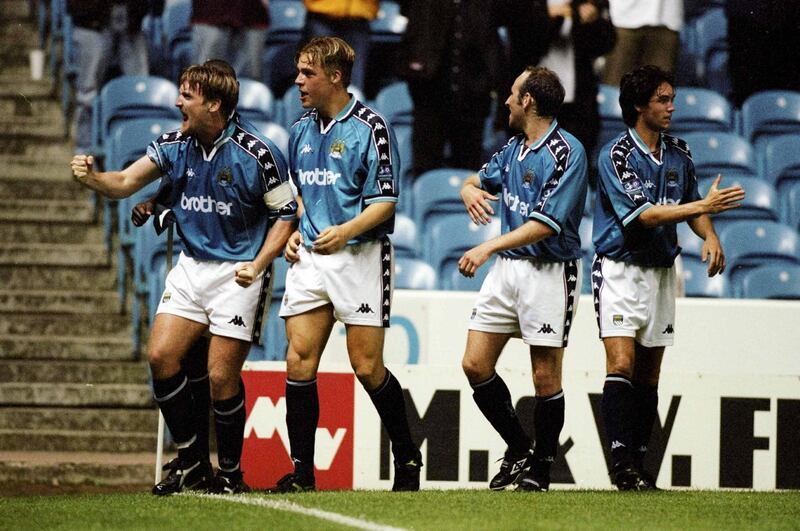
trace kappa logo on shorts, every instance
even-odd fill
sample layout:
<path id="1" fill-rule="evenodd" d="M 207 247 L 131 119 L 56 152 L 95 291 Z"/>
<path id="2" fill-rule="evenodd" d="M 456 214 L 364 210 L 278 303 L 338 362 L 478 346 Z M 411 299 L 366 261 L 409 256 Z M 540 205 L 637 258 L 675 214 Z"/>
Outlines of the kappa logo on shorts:
<path id="1" fill-rule="evenodd" d="M 237 326 L 244 327 L 246 326 L 241 316 L 237 315 L 236 315 L 227 323 Z"/>
<path id="2" fill-rule="evenodd" d="M 556 333 L 549 323 L 544 323 L 538 331 L 538 333 L 554 334 Z"/>
<path id="3" fill-rule="evenodd" d="M 662 332 L 662 334 L 674 334 L 674 329 L 672 324 L 670 322 Z"/>
<path id="4" fill-rule="evenodd" d="M 619 314 L 615 314 L 612 318 L 612 321 L 615 326 L 621 326 L 623 323 L 623 316 Z"/>
<path id="5" fill-rule="evenodd" d="M 375 313 L 367 303 L 361 303 L 361 304 L 358 309 L 355 310 L 356 313 L 365 313 L 363 314 L 370 313 Z"/>
<path id="6" fill-rule="evenodd" d="M 477 314 L 477 308 L 473 308 L 472 311 L 470 318 L 470 319 L 474 319 Z"/>

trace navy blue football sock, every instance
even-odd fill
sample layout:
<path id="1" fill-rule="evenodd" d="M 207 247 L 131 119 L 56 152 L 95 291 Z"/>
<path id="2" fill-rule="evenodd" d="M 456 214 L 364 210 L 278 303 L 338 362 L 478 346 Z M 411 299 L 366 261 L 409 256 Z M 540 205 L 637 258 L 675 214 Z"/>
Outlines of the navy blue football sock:
<path id="1" fill-rule="evenodd" d="M 416 457 L 417 453 L 417 448 L 411 437 L 406 412 L 404 396 L 401 386 L 391 372 L 387 369 L 383 382 L 375 390 L 367 391 L 379 415 L 392 443 L 392 451 L 396 460 L 400 462 L 405 462 Z"/>
<path id="2" fill-rule="evenodd" d="M 515 454 L 520 454 L 530 450 L 531 440 L 522 427 L 516 414 L 509 391 L 504 380 L 495 372 L 491 377 L 483 382 L 472 385 L 474 401 L 485 417 L 506 443 L 510 451 Z"/>
<path id="3" fill-rule="evenodd" d="M 641 469 L 647 452 L 649 442 L 651 435 L 654 422 L 657 417 L 658 395 L 657 387 L 641 384 L 637 384 L 633 386 L 634 400 L 634 420 L 632 436 L 633 454 L 634 464 Z"/>
<path id="4" fill-rule="evenodd" d="M 287 379 L 286 386 L 286 419 L 291 451 L 291 456 L 294 463 L 296 473 L 307 478 L 314 479 L 314 457 L 315 435 L 319 420 L 319 400 L 316 379 L 308 381 L 298 381 Z"/>
<path id="5" fill-rule="evenodd" d="M 608 374 L 605 380 L 601 406 L 607 441 L 610 447 L 612 470 L 618 470 L 624 467 L 632 465 L 632 441 L 634 406 L 634 396 L 632 384 L 629 379 L 622 375 L 616 374 Z"/>
<path id="6" fill-rule="evenodd" d="M 182 362 L 182 366 L 187 374 L 194 403 L 194 410 L 196 414 L 195 423 L 197 434 L 197 448 L 201 456 L 208 458 L 209 454 L 209 427 L 211 398 L 208 371 L 208 338 L 200 337 L 192 346 Z"/>
<path id="7" fill-rule="evenodd" d="M 239 392 L 231 398 L 220 400 L 214 400 L 213 405 L 214 411 L 219 469 L 223 473 L 234 473 L 239 471 L 243 442 L 246 417 L 245 400 L 245 392 L 243 383 L 240 379 Z"/>
<path id="8" fill-rule="evenodd" d="M 550 468 L 556 457 L 559 445 L 559 436 L 564 424 L 565 410 L 565 403 L 563 389 L 556 393 L 543 397 L 537 396 L 534 408 L 535 438 L 534 461 L 532 466 L 535 478 L 549 478 Z"/>
<path id="9" fill-rule="evenodd" d="M 185 461 L 195 461 L 201 458 L 196 444 L 197 440 L 193 399 L 186 373 L 181 370 L 176 375 L 163 379 L 153 379 L 153 385 L 154 397 L 159 407 L 177 448 L 179 457 Z"/>

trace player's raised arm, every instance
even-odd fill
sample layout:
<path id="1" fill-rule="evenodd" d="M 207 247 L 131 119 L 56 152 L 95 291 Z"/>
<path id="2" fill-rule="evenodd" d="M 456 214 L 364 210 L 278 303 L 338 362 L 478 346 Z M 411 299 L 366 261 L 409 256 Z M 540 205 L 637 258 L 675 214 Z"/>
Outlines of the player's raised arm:
<path id="1" fill-rule="evenodd" d="M 75 155 L 71 162 L 71 168 L 74 178 L 79 182 L 106 197 L 116 199 L 127 197 L 147 184 L 160 176 L 161 172 L 154 162 L 147 155 L 143 156 L 122 171 L 96 172 L 95 167 L 95 161 L 92 155 Z"/>

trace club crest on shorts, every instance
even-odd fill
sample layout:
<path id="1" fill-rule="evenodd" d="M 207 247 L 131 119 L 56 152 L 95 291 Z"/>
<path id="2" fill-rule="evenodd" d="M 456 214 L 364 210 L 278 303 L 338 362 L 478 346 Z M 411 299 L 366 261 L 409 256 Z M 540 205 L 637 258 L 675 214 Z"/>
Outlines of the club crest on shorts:
<path id="1" fill-rule="evenodd" d="M 342 139 L 337 139 L 331 144 L 330 153 L 330 157 L 337 159 L 341 159 L 343 154 L 345 150 L 345 143 Z"/>
<path id="2" fill-rule="evenodd" d="M 527 170 L 522 179 L 522 183 L 525 188 L 530 188 L 530 186 L 535 176 L 532 170 Z"/>
<path id="3" fill-rule="evenodd" d="M 171 292 L 169 292 L 165 291 L 162 296 L 161 302 L 164 303 L 168 302 L 171 298 Z"/>
<path id="4" fill-rule="evenodd" d="M 621 326 L 623 323 L 623 316 L 620 314 L 614 314 L 612 317 L 612 321 L 615 326 Z"/>
<path id="5" fill-rule="evenodd" d="M 228 185 L 232 184 L 233 178 L 232 171 L 230 167 L 225 167 L 218 172 L 216 179 L 219 184 Z"/>

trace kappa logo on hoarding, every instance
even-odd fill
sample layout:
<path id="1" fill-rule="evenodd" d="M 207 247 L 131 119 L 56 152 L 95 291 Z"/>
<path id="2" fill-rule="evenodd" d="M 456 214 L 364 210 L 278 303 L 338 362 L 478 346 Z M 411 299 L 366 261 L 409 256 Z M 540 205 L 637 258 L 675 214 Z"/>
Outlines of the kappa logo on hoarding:
<path id="1" fill-rule="evenodd" d="M 244 433 L 245 438 L 242 459 L 242 469 L 248 484 L 257 488 L 265 488 L 274 485 L 280 477 L 292 470 L 288 430 L 286 426 L 286 373 L 275 371 L 243 371 L 247 394 L 247 417 Z M 354 377 L 352 373 L 319 373 L 317 382 L 320 401 L 320 421 L 316 430 L 315 453 L 316 483 L 318 489 L 351 489 L 353 475 Z"/>

